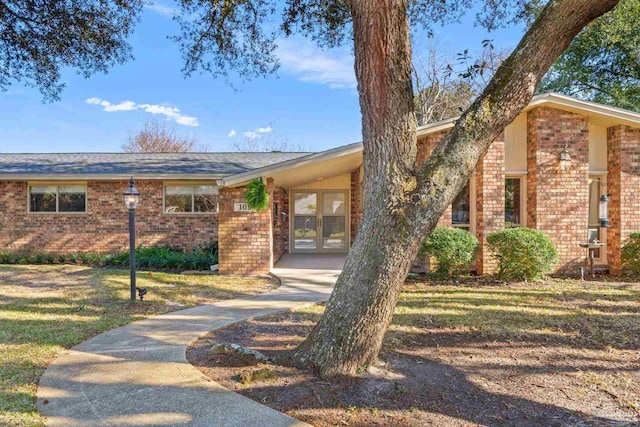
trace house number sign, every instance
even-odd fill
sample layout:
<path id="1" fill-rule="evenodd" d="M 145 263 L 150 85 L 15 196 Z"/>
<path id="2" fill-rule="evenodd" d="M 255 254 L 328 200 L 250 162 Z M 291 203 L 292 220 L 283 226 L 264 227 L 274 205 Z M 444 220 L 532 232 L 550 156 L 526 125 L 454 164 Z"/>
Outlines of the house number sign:
<path id="1" fill-rule="evenodd" d="M 249 208 L 247 203 L 234 203 L 234 211 L 237 212 L 250 212 L 253 211 Z"/>

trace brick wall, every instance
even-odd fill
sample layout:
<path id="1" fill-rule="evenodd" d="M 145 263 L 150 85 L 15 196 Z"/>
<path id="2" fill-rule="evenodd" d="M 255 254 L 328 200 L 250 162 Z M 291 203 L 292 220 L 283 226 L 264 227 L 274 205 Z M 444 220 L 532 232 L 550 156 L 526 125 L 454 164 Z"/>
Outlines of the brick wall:
<path id="1" fill-rule="evenodd" d="M 611 274 L 616 275 L 620 274 L 621 262 L 621 248 L 631 232 L 640 231 L 640 210 L 638 206 L 638 189 L 640 189 L 640 129 L 633 129 L 627 126 L 616 126 L 608 129 L 607 143 L 608 151 L 608 167 L 607 190 L 610 199 L 609 204 L 609 210 L 610 226 L 607 230 L 607 257 Z"/>
<path id="2" fill-rule="evenodd" d="M 0 186 L 0 250 L 60 253 L 85 252 L 94 252 L 105 253 L 128 249 L 129 240 L 128 229 L 128 212 L 124 205 L 122 193 L 128 186 L 128 181 L 87 181 L 87 213 L 73 214 L 47 213 L 27 213 L 27 183 L 23 181 L 1 181 Z M 140 204 L 136 212 L 136 242 L 138 246 L 159 245 L 179 246 L 188 250 L 198 246 L 205 246 L 217 239 L 217 214 L 163 214 L 163 181 L 136 181 L 136 186 L 141 193 Z"/>
<path id="3" fill-rule="evenodd" d="M 527 176 L 528 200 L 528 227 L 538 229 L 548 234 L 556 246 L 560 261 L 557 267 L 558 271 L 570 274 L 578 274 L 578 264 L 583 262 L 586 256 L 585 250 L 578 245 L 586 241 L 588 214 L 588 179 L 589 175 L 588 140 L 588 118 L 577 114 L 547 107 L 539 107 L 528 112 Z M 559 155 L 567 143 L 571 159 L 570 170 L 562 171 L 559 164 Z"/>
<path id="4" fill-rule="evenodd" d="M 273 199 L 273 260 L 274 264 L 284 253 L 288 252 L 289 232 L 288 199 L 288 191 L 280 187 L 276 187 L 273 191 L 272 195 Z M 288 215 L 283 215 L 284 212 Z"/>
<path id="5" fill-rule="evenodd" d="M 273 228 L 272 221 L 273 197 L 270 198 L 270 207 L 264 211 L 234 212 L 234 203 L 245 203 L 244 194 L 246 188 L 221 188 L 219 196 L 219 223 L 218 227 L 219 255 L 219 273 L 226 275 L 256 275 L 269 273 L 273 264 Z M 268 191 L 273 192 L 273 185 L 270 179 L 267 186 Z"/>
<path id="6" fill-rule="evenodd" d="M 504 229 L 505 189 L 505 154 L 503 138 L 501 140 L 493 141 L 486 155 L 479 161 L 476 172 L 476 234 L 479 244 L 476 260 L 476 272 L 481 275 L 494 273 L 497 263 L 490 253 L 486 239 L 487 235 L 492 232 Z"/>

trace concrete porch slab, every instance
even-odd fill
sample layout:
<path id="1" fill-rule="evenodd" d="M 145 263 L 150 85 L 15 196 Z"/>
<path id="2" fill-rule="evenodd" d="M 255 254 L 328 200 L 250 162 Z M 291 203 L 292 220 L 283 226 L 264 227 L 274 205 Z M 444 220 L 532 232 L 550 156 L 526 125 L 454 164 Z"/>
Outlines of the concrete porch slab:
<path id="1" fill-rule="evenodd" d="M 346 254 L 296 254 L 286 253 L 279 259 L 273 270 L 286 269 L 319 270 L 326 270 L 341 271 L 347 256 Z"/>

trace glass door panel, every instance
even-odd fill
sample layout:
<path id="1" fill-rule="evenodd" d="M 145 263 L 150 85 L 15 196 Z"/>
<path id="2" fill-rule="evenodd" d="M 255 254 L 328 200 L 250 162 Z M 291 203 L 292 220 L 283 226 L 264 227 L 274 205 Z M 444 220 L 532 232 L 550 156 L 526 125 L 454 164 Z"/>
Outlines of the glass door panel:
<path id="1" fill-rule="evenodd" d="M 315 192 L 296 192 L 294 195 L 294 213 L 293 236 L 293 248 L 297 250 L 316 250 L 318 247 L 318 223 L 317 210 L 318 194 Z"/>
<path id="2" fill-rule="evenodd" d="M 322 245 L 323 249 L 346 249 L 346 222 L 344 216 L 323 216 L 323 224 L 322 231 L 323 238 Z"/>
<path id="3" fill-rule="evenodd" d="M 340 215 L 344 216 L 345 214 L 346 194 L 343 192 L 324 192 L 323 195 L 323 215 Z"/>
<path id="4" fill-rule="evenodd" d="M 329 191 L 322 194 L 322 211 L 323 215 L 322 224 L 322 249 L 335 250 L 346 249 L 347 245 L 346 220 L 346 199 L 347 197 L 345 192 L 333 192 Z"/>
<path id="5" fill-rule="evenodd" d="M 308 193 L 295 193 L 294 198 L 294 215 L 316 215 L 317 211 L 317 193 Z"/>
<path id="6" fill-rule="evenodd" d="M 317 249 L 317 216 L 296 216 L 294 220 L 294 249 Z"/>

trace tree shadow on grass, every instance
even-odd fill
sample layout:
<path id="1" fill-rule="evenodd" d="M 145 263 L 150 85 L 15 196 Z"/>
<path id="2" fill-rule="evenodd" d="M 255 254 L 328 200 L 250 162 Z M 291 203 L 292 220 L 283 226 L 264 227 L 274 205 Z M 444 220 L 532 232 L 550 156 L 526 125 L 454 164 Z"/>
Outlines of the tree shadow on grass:
<path id="1" fill-rule="evenodd" d="M 603 378 L 623 377 L 632 382 L 640 369 L 640 361 L 631 350 L 640 349 L 640 293 L 636 285 L 616 285 L 613 289 L 594 290 L 482 289 L 442 287 L 403 293 L 390 331 L 386 335 L 382 356 L 396 376 L 345 378 L 329 382 L 321 381 L 310 374 L 284 367 L 275 369 L 281 378 L 274 384 L 258 383 L 237 391 L 312 423 L 331 425 L 336 423 L 336 413 L 351 426 L 383 425 L 388 426 L 458 425 L 465 422 L 493 426 L 603 426 L 638 425 L 640 414 L 606 391 L 592 390 L 579 379 L 573 381 L 571 375 L 599 375 Z M 209 334 L 207 344 L 195 344 L 189 351 L 189 360 L 205 372 L 211 364 L 201 362 L 212 355 L 205 352 L 212 342 L 234 342 L 259 350 L 268 356 L 285 360 L 289 351 L 303 340 L 322 314 L 310 311 L 275 315 L 242 323 Z M 350 408 L 358 408 L 359 414 L 386 410 L 387 414 L 404 413 L 402 420 L 386 421 L 371 416 L 349 417 Z M 229 370 L 218 371 L 221 381 L 230 381 L 223 372 L 238 372 L 253 368 L 229 362 Z M 570 387 L 571 397 L 561 398 L 565 386 Z M 616 389 L 624 393 L 633 393 L 633 387 L 628 390 Z M 626 396 L 633 403 L 637 398 Z"/>

